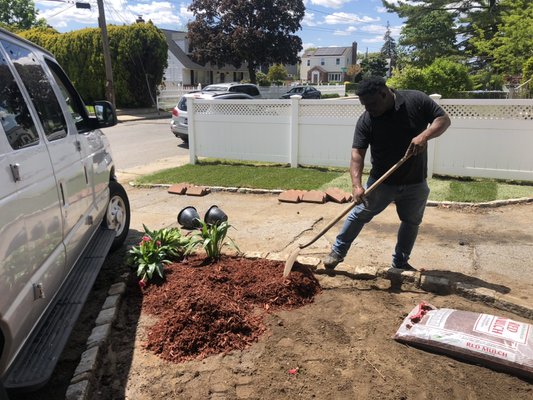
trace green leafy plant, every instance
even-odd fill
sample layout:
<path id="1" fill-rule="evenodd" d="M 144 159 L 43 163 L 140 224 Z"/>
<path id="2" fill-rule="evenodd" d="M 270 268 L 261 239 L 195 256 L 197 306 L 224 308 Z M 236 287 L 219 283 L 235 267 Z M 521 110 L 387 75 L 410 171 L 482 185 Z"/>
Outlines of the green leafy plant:
<path id="1" fill-rule="evenodd" d="M 166 252 L 167 258 L 173 261 L 178 260 L 185 254 L 186 248 L 190 241 L 190 237 L 183 236 L 179 228 L 167 228 L 151 231 L 143 224 L 144 229 L 146 234 L 155 241 L 159 241 Z"/>
<path id="2" fill-rule="evenodd" d="M 187 253 L 190 253 L 200 246 L 205 250 L 209 260 L 214 261 L 220 259 L 221 253 L 223 247 L 229 245 L 236 249 L 239 253 L 240 250 L 231 238 L 227 237 L 228 229 L 232 226 L 226 221 L 215 224 L 207 224 L 204 220 L 200 220 L 201 228 L 198 233 L 193 236 L 188 246 Z"/>
<path id="3" fill-rule="evenodd" d="M 145 234 L 137 246 L 133 246 L 128 252 L 128 256 L 127 260 L 128 264 L 136 268 L 136 275 L 140 278 L 139 285 L 142 289 L 153 279 L 154 275 L 164 279 L 164 265 L 180 258 L 184 255 L 191 239 L 191 238 L 183 236 L 178 228 L 166 228 L 158 230 L 150 230 L 144 225 Z"/>

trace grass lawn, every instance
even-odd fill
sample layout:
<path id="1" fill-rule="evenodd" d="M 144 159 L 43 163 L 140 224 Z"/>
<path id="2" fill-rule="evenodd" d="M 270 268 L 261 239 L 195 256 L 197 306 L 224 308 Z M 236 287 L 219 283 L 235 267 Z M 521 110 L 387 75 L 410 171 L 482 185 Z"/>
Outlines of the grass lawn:
<path id="1" fill-rule="evenodd" d="M 279 189 L 324 190 L 330 187 L 337 187 L 351 193 L 351 180 L 347 168 L 327 168 L 309 167 L 291 168 L 285 165 L 264 163 L 257 163 L 210 159 L 205 159 L 194 165 L 189 164 L 144 176 L 136 180 L 136 184 L 172 184 L 184 182 L 192 184 L 208 186 L 239 187 L 266 189 Z M 482 202 L 515 198 L 533 197 L 533 182 L 521 182 L 517 183 L 490 179 L 475 179 L 439 177 L 434 177 L 428 181 L 431 190 L 430 199 L 436 201 Z"/>

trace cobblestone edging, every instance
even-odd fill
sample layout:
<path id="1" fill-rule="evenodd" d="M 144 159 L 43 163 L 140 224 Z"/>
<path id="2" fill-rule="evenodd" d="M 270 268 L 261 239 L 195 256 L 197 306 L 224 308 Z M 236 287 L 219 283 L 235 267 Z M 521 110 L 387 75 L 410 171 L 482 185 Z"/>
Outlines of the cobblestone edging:
<path id="1" fill-rule="evenodd" d="M 533 202 L 533 197 L 526 197 L 522 198 L 501 200 L 497 200 L 486 202 L 481 202 L 477 203 L 471 202 L 435 201 L 428 200 L 426 205 L 429 207 L 438 207 L 438 206 L 450 208 L 494 208 L 508 205 L 523 204 Z M 263 194 L 278 195 L 285 191 L 283 190 L 273 190 L 249 188 L 228 187 L 214 186 L 207 186 L 211 192 L 223 192 L 247 194 Z M 136 188 L 169 188 L 173 185 L 167 184 L 137 184 L 133 182 L 129 182 L 129 185 Z"/>
<path id="2" fill-rule="evenodd" d="M 358 281 L 369 281 L 381 279 L 390 282 L 390 286 L 400 290 L 411 290 L 416 289 L 437 294 L 455 294 L 473 301 L 481 302 L 490 306 L 533 320 L 533 308 L 531 304 L 513 296 L 503 294 L 491 289 L 470 284 L 466 282 L 449 279 L 443 276 L 429 275 L 422 271 L 404 271 L 396 269 L 377 267 L 356 267 L 341 262 L 337 267 L 334 273 L 326 273 L 325 269 L 320 269 L 321 260 L 315 257 L 299 256 L 296 261 L 313 269 L 322 287 L 328 289 L 351 287 Z M 96 320 L 95 325 L 87 341 L 87 349 L 82 355 L 66 393 L 66 400 L 91 400 L 95 398 L 93 391 L 100 376 L 99 369 L 104 363 L 109 349 L 109 339 L 113 325 L 117 317 L 122 298 L 126 291 L 126 285 L 123 281 L 112 285 L 108 291 L 108 295 Z M 244 255 L 249 258 L 266 258 L 279 261 L 286 261 L 286 256 L 276 253 L 267 253 L 249 252 Z"/>
<path id="3" fill-rule="evenodd" d="M 92 331 L 87 341 L 86 350 L 82 355 L 66 393 L 66 400 L 91 400 L 96 398 L 93 394 L 94 385 L 99 377 L 98 370 L 103 364 L 104 358 L 108 352 L 109 338 L 112 328 L 117 316 L 122 297 L 126 291 L 126 284 L 123 282 L 112 284 L 108 292 L 107 297 L 95 322 L 95 326 Z"/>

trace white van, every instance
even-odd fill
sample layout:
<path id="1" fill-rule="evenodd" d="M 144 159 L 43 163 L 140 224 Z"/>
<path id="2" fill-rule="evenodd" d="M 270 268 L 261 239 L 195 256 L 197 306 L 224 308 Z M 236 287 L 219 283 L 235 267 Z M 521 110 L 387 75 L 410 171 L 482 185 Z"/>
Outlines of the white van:
<path id="1" fill-rule="evenodd" d="M 90 116 L 81 98 L 53 56 L 45 50 L 0 28 L 0 396 L 4 389 L 37 389 L 48 381 L 65 344 L 109 250 L 121 246 L 128 233 L 130 217 L 129 203 L 125 189 L 114 179 L 115 168 L 107 139 L 99 128 L 116 125 L 117 120 L 113 106 L 107 102 L 95 102 L 96 116 Z"/>

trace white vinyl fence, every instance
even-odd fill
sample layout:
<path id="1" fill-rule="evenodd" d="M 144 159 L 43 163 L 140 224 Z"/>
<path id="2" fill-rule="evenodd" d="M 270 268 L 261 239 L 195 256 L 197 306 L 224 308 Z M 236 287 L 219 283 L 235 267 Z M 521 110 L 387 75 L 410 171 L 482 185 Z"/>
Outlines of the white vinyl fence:
<path id="1" fill-rule="evenodd" d="M 200 100 L 191 98 L 188 105 L 190 161 L 194 164 L 198 157 L 206 157 L 286 163 L 294 167 L 303 165 L 348 167 L 349 163 L 354 126 L 364 109 L 357 99 L 305 100 L 293 98 L 289 100 Z M 442 136 L 429 142 L 428 155 L 428 167 L 431 174 L 509 179 L 533 181 L 533 100 L 465 100 L 448 99 L 438 101 L 452 118 L 452 125 Z"/>

